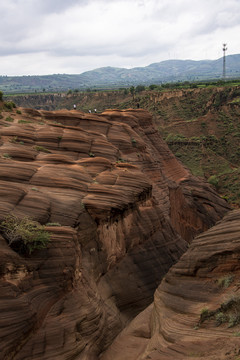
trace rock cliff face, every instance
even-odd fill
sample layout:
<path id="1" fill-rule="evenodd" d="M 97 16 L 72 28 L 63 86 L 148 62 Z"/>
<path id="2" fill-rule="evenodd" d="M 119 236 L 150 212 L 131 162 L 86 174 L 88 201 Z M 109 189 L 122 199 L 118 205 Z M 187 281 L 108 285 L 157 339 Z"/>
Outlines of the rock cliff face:
<path id="1" fill-rule="evenodd" d="M 28 216 L 42 224 L 49 224 L 46 228 L 51 234 L 51 241 L 46 249 L 34 251 L 30 256 L 19 255 L 9 247 L 4 237 L 0 236 L 0 307 L 2 315 L 0 319 L 1 359 L 63 359 L 95 360 L 107 349 L 126 324 L 152 302 L 154 292 L 164 275 L 186 250 L 188 243 L 198 234 L 215 224 L 230 209 L 225 201 L 220 198 L 209 185 L 194 177 L 176 160 L 153 126 L 151 116 L 145 110 L 107 111 L 99 115 L 89 115 L 76 111 L 63 111 L 51 112 L 22 109 L 11 113 L 4 113 L 0 123 L 0 220 L 10 213 L 20 217 Z"/>
<path id="2" fill-rule="evenodd" d="M 239 358 L 240 352 L 240 285 L 239 281 L 240 269 L 240 210 L 235 210 L 226 215 L 223 220 L 209 230 L 194 239 L 189 249 L 170 270 L 155 293 L 154 303 L 136 317 L 119 335 L 107 351 L 101 356 L 101 360 L 119 359 L 134 360 L 154 359 L 158 360 L 173 359 L 180 360 L 192 358 L 215 360 L 234 360 Z"/>

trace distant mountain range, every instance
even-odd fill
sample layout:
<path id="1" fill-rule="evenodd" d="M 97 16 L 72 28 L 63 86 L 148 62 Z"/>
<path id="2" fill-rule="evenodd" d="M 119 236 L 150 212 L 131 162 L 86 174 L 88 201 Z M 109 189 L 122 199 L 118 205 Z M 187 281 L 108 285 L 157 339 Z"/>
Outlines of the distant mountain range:
<path id="1" fill-rule="evenodd" d="M 215 60 L 203 60 L 199 61 L 187 60 L 168 60 L 152 64 L 145 67 L 138 67 L 130 69 L 111 67 L 104 67 L 74 75 L 63 74 L 59 74 L 39 76 L 0 76 L 0 90 L 6 93 L 31 92 L 38 91 L 65 91 L 69 89 L 76 89 L 80 90 L 93 89 L 100 89 L 126 87 L 140 85 L 146 85 L 182 81 L 193 81 L 215 79 L 221 79 L 223 72 L 223 58 Z M 240 54 L 226 56 L 226 78 L 240 78 Z"/>

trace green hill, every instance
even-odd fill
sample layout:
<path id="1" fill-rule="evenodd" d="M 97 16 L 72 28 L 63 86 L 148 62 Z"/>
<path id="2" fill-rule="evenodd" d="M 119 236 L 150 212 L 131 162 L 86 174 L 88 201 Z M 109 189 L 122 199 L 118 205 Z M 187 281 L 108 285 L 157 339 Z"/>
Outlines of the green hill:
<path id="1" fill-rule="evenodd" d="M 169 60 L 155 63 L 145 67 L 138 67 L 130 69 L 110 67 L 105 67 L 85 72 L 81 74 L 72 75 L 66 74 L 58 74 L 39 76 L 0 76 L 0 90 L 5 93 L 38 92 L 42 91 L 51 92 L 56 92 L 65 91 L 69 89 L 74 89 L 85 90 L 89 88 L 93 89 L 106 88 L 112 89 L 122 87 L 127 87 L 134 85 L 142 84 L 146 85 L 180 81 L 195 81 L 211 79 L 221 79 L 223 71 L 223 58 L 216 60 L 203 60 L 199 61 L 187 60 Z M 230 55 L 226 57 L 226 76 L 229 78 L 240 78 L 240 54 Z"/>

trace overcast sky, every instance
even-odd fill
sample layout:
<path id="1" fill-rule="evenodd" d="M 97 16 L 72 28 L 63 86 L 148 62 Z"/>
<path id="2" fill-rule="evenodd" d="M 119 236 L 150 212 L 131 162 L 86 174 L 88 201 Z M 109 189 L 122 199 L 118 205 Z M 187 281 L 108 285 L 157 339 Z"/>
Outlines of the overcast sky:
<path id="1" fill-rule="evenodd" d="M 240 53 L 240 0 L 0 0 L 0 75 L 38 75 L 63 73 L 70 74 L 79 74 L 85 71 L 105 66 L 109 66 L 130 68 L 140 66 L 146 66 L 152 63 L 170 59 L 191 59 L 195 60 L 210 59 L 217 59 L 222 57 L 222 44 L 227 43 L 228 48 L 227 55 Z"/>

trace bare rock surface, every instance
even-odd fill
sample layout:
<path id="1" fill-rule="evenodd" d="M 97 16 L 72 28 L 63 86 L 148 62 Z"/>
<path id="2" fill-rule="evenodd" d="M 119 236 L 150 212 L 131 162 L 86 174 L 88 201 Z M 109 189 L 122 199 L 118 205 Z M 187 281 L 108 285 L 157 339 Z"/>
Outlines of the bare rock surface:
<path id="1" fill-rule="evenodd" d="M 173 359 L 180 360 L 192 358 L 215 360 L 234 360 L 239 358 L 240 352 L 240 284 L 239 280 L 240 270 L 240 211 L 236 210 L 229 213 L 218 224 L 194 239 L 189 249 L 169 271 L 154 294 L 154 303 L 136 317 L 118 336 L 110 347 L 100 358 L 104 360 L 116 359 L 139 360 L 151 359 L 158 360 Z"/>
<path id="2" fill-rule="evenodd" d="M 66 110 L 51 112 L 23 109 L 10 113 L 2 113 L 3 117 L 0 122 L 0 220 L 10 213 L 20 217 L 28 216 L 42 224 L 46 224 L 52 239 L 46 249 L 34 251 L 30 256 L 19 255 L 9 247 L 4 237 L 0 237 L 0 312 L 0 340 L 1 348 L 0 359 L 40 359 L 64 359 L 96 360 L 110 345 L 126 324 L 138 314 L 135 322 L 141 321 L 141 311 L 151 304 L 154 292 L 164 275 L 186 250 L 189 242 L 198 234 L 212 226 L 228 211 L 229 207 L 205 181 L 193 177 L 174 157 L 153 125 L 150 114 L 143 110 L 108 110 L 99 115 Z M 142 324 L 141 334 L 149 334 L 149 327 Z"/>

